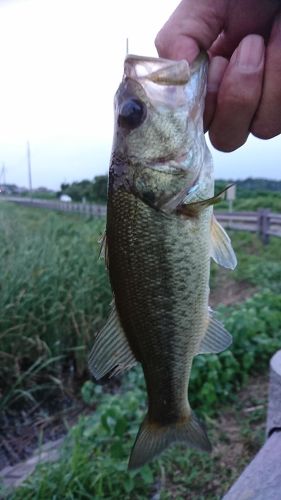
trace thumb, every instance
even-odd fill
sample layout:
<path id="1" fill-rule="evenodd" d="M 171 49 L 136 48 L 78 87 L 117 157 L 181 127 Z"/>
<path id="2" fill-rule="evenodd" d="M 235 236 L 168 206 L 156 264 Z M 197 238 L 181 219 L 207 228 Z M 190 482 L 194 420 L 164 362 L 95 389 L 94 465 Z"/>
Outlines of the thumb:
<path id="1" fill-rule="evenodd" d="M 226 0 L 214 0 L 210 2 L 205 0 L 182 0 L 181 2 L 156 37 L 155 44 L 160 57 L 179 60 L 186 59 L 190 62 L 196 57 L 202 48 L 208 50 L 223 28 L 225 20 L 226 6 Z"/>

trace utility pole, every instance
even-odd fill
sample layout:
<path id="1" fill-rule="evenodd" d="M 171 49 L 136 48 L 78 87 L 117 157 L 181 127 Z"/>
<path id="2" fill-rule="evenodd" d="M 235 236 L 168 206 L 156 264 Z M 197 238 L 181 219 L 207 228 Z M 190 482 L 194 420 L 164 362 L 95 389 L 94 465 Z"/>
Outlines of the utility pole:
<path id="1" fill-rule="evenodd" d="M 3 163 L 0 176 L 0 192 L 4 192 L 5 194 L 6 182 L 6 175 L 5 164 Z"/>
<path id="2" fill-rule="evenodd" d="M 31 165 L 30 147 L 29 140 L 27 143 L 27 155 L 28 171 L 29 189 L 29 196 L 32 197 L 32 182 Z"/>
<path id="3" fill-rule="evenodd" d="M 129 40 L 130 39 L 126 38 L 126 57 L 129 53 Z"/>
<path id="4" fill-rule="evenodd" d="M 2 168 L 3 184 L 6 185 L 6 170 L 4 162 Z"/>

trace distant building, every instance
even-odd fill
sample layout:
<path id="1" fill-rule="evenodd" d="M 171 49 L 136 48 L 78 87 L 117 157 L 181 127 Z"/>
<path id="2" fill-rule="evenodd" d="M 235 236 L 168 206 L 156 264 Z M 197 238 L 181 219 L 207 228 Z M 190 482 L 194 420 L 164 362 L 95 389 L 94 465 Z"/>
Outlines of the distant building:
<path id="1" fill-rule="evenodd" d="M 65 194 L 62 194 L 60 197 L 60 201 L 65 202 L 71 202 L 72 200 L 72 199 L 69 195 Z"/>

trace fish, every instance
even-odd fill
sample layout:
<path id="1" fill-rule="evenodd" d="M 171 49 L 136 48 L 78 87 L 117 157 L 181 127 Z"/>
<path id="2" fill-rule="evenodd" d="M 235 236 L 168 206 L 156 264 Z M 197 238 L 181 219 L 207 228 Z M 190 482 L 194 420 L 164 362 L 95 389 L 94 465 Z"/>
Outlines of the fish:
<path id="1" fill-rule="evenodd" d="M 237 265 L 230 239 L 213 215 L 213 205 L 220 199 L 220 195 L 214 195 L 214 175 L 211 155 L 206 144 L 203 128 L 203 116 L 207 77 L 208 59 L 206 54 L 201 53 L 194 63 L 142 56 L 128 55 L 125 60 L 123 78 L 114 98 L 115 122 L 109 173 L 106 229 L 103 245 L 113 296 L 111 312 L 107 322 L 96 337 L 89 359 L 89 367 L 96 379 L 127 370 L 139 362 L 142 366 L 148 397 L 148 411 L 141 425 L 131 452 L 128 469 L 137 469 L 153 459 L 173 443 L 178 442 L 207 451 L 212 449 L 204 426 L 191 409 L 188 399 L 189 380 L 194 356 L 203 353 L 218 353 L 230 347 L 232 338 L 208 306 L 210 263 L 211 256 L 219 265 L 232 269 Z"/>

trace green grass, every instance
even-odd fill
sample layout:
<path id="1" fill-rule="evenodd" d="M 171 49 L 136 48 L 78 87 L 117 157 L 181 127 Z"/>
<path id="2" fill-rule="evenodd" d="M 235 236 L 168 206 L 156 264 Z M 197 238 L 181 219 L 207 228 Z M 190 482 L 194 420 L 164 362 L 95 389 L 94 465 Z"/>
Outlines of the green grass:
<path id="1" fill-rule="evenodd" d="M 161 458 L 135 472 L 126 472 L 128 456 L 139 426 L 145 414 L 146 398 L 142 374 L 140 369 L 136 368 L 123 377 L 122 394 L 104 394 L 100 387 L 89 381 L 83 386 L 82 393 L 85 402 L 97 409 L 93 415 L 80 418 L 78 424 L 72 428 L 65 444 L 60 460 L 55 463 L 38 466 L 36 471 L 23 486 L 12 495 L 13 500 L 34 499 L 106 499 L 110 498 L 139 499 L 151 498 L 155 490 L 161 489 L 161 499 L 175 498 L 214 499 L 221 497 L 245 463 L 240 463 L 233 467 L 225 465 L 223 457 L 216 450 L 210 455 L 176 446 L 169 449 Z M 232 402 L 232 407 L 237 413 L 237 419 L 241 420 L 241 402 L 234 397 L 235 391 L 246 382 L 250 374 L 260 374 L 266 371 L 269 358 L 280 345 L 281 323 L 280 301 L 281 295 L 273 296 L 268 290 L 246 301 L 242 308 L 222 309 L 221 314 L 234 338 L 233 348 L 220 355 L 198 356 L 194 363 L 190 385 L 190 397 L 193 407 L 201 416 L 205 414 L 210 436 L 214 445 L 226 442 L 224 454 L 231 444 L 227 429 L 222 433 L 216 422 L 217 416 L 221 413 L 223 404 Z M 257 451 L 262 442 L 263 436 L 262 432 L 253 431 L 253 425 L 257 420 L 264 421 L 264 410 L 257 410 L 253 413 L 244 416 L 244 424 L 241 430 L 241 440 L 252 453 Z M 243 459 L 247 460 L 248 454 Z"/>
<path id="2" fill-rule="evenodd" d="M 40 400 L 42 393 L 55 387 L 63 389 L 61 381 L 64 373 L 73 373 L 74 377 L 84 376 L 87 372 L 87 355 L 95 333 L 103 323 L 107 315 L 111 298 L 111 293 L 103 260 L 99 258 L 99 240 L 103 232 L 105 223 L 103 219 L 91 220 L 78 216 L 20 207 L 2 202 L 0 206 L 0 228 L 1 232 L 0 251 L 0 285 L 1 289 L 0 300 L 1 313 L 0 324 L 1 349 L 0 354 L 0 388 L 1 392 L 0 409 L 5 410 L 16 402 Z M 266 287 L 276 292 L 281 292 L 281 249 L 278 238 L 271 238 L 269 245 L 263 246 L 255 234 L 233 232 L 232 236 L 233 244 L 237 254 L 239 264 L 235 273 L 225 272 L 226 278 L 238 281 L 245 281 L 259 288 Z M 218 268 L 214 263 L 211 275 L 211 288 L 219 287 Z"/>
<path id="3" fill-rule="evenodd" d="M 40 399 L 41 393 L 55 385 L 61 385 L 62 371 L 74 369 L 76 378 L 87 370 L 87 353 L 95 332 L 103 323 L 108 311 L 111 295 L 103 261 L 98 260 L 99 247 L 98 240 L 103 231 L 104 221 L 87 220 L 78 216 L 65 215 L 18 207 L 0 203 L 0 224 L 1 284 L 0 305 L 2 313 L 0 323 L 1 350 L 0 355 L 0 380 L 2 395 L 2 410 L 17 402 Z M 111 395 L 89 380 L 82 386 L 82 398 L 95 410 L 93 415 L 82 417 L 69 433 L 60 460 L 53 464 L 42 464 L 25 484 L 9 497 L 15 499 L 79 499 L 96 498 L 148 499 L 161 489 L 161 500 L 171 498 L 218 499 L 233 481 L 234 473 L 230 466 L 225 467 L 215 454 L 211 456 L 174 446 L 158 460 L 134 473 L 127 473 L 127 459 L 136 434 L 145 413 L 146 395 L 141 369 L 137 368 L 123 376 L 120 392 Z M 281 331 L 280 240 L 273 237 L 265 248 L 254 234 L 232 233 L 233 244 L 240 262 L 237 271 L 228 274 L 234 281 L 251 283 L 259 292 L 239 306 L 219 307 L 219 313 L 226 327 L 234 336 L 233 348 L 219 355 L 198 356 L 195 360 L 190 380 L 190 400 L 194 409 L 206 422 L 213 442 L 223 442 L 229 438 L 217 430 L 216 419 L 224 404 L 240 407 L 234 393 L 246 384 L 250 375 L 266 373 L 270 357 L 280 346 Z M 252 419 L 246 418 L 241 438 L 259 447 L 262 436 L 251 437 Z M 212 269 L 212 284 L 214 288 L 220 286 L 218 268 L 214 265 Z M 215 486 L 216 477 L 220 483 Z"/>
<path id="4" fill-rule="evenodd" d="M 211 289 L 215 289 L 220 286 L 220 279 L 223 275 L 227 281 L 235 281 L 252 285 L 260 289 L 267 288 L 275 292 L 281 292 L 281 240 L 277 237 L 271 237 L 268 245 L 264 245 L 256 234 L 246 232 L 234 231 L 227 231 L 231 238 L 233 247 L 237 256 L 238 264 L 236 268 L 233 272 L 221 268 L 212 262 L 211 265 Z"/>
<path id="5" fill-rule="evenodd" d="M 2 395 L 0 408 L 4 408 L 18 398 L 34 398 L 36 391 L 41 391 L 45 383 L 53 385 L 60 378 L 62 370 L 74 370 L 76 376 L 82 375 L 86 368 L 86 359 L 89 346 L 93 342 L 94 333 L 101 325 L 107 313 L 111 297 L 108 280 L 103 261 L 99 257 L 99 245 L 98 241 L 104 230 L 104 220 L 86 220 L 78 216 L 70 216 L 47 211 L 19 207 L 4 203 L 0 203 L 0 229 L 1 233 L 0 252 L 0 270 L 1 282 L 0 307 L 1 311 L 0 326 L 1 349 L 0 354 L 0 386 Z"/>
<path id="6" fill-rule="evenodd" d="M 238 197 L 233 201 L 233 205 L 232 207 L 233 211 L 256 211 L 267 208 L 274 213 L 281 213 L 281 200 L 280 193 L 270 193 L 270 195 L 266 194 L 261 194 L 253 198 L 251 197 Z M 223 200 L 216 206 L 216 210 L 225 211 L 229 209 L 228 201 Z"/>
<path id="7" fill-rule="evenodd" d="M 233 245 L 237 253 L 239 259 L 237 268 L 233 274 L 234 279 L 241 281 L 245 281 L 260 288 L 265 287 L 281 293 L 281 239 L 277 237 L 271 237 L 270 241 L 268 245 L 263 245 L 261 241 L 256 235 L 252 235 L 248 233 L 234 233 L 231 234 Z"/>
<path id="8" fill-rule="evenodd" d="M 281 212 L 280 182 L 273 181 L 274 189 L 265 188 L 267 181 L 264 184 L 264 188 L 259 188 L 257 184 L 263 185 L 256 179 L 245 181 L 234 181 L 230 180 L 228 181 L 216 180 L 216 192 L 223 190 L 227 186 L 233 183 L 236 184 L 236 198 L 233 202 L 233 211 L 256 211 L 260 209 L 267 208 L 271 210 L 271 212 Z M 228 210 L 228 201 L 225 200 L 216 205 L 216 210 Z"/>
<path id="9" fill-rule="evenodd" d="M 111 298 L 111 294 L 103 260 L 98 258 L 99 252 L 99 240 L 104 230 L 105 220 L 88 220 L 83 217 L 15 206 L 2 202 L 0 206 L 0 229 L 1 233 L 0 252 L 0 267 L 1 285 L 0 304 L 1 309 L 0 328 L 1 349 L 0 354 L 0 385 L 2 393 L 1 408 L 5 407 L 17 398 L 33 398 L 44 384 L 59 382 L 62 370 L 73 369 L 78 376 L 86 372 L 86 354 L 96 331 L 103 323 L 107 314 Z M 238 258 L 239 264 L 235 273 L 228 273 L 229 278 L 280 291 L 281 275 L 281 247 L 277 238 L 271 238 L 269 245 L 263 246 L 256 236 L 246 233 L 233 233 L 232 239 Z M 218 268 L 212 265 L 211 287 L 219 286 L 216 279 Z"/>

